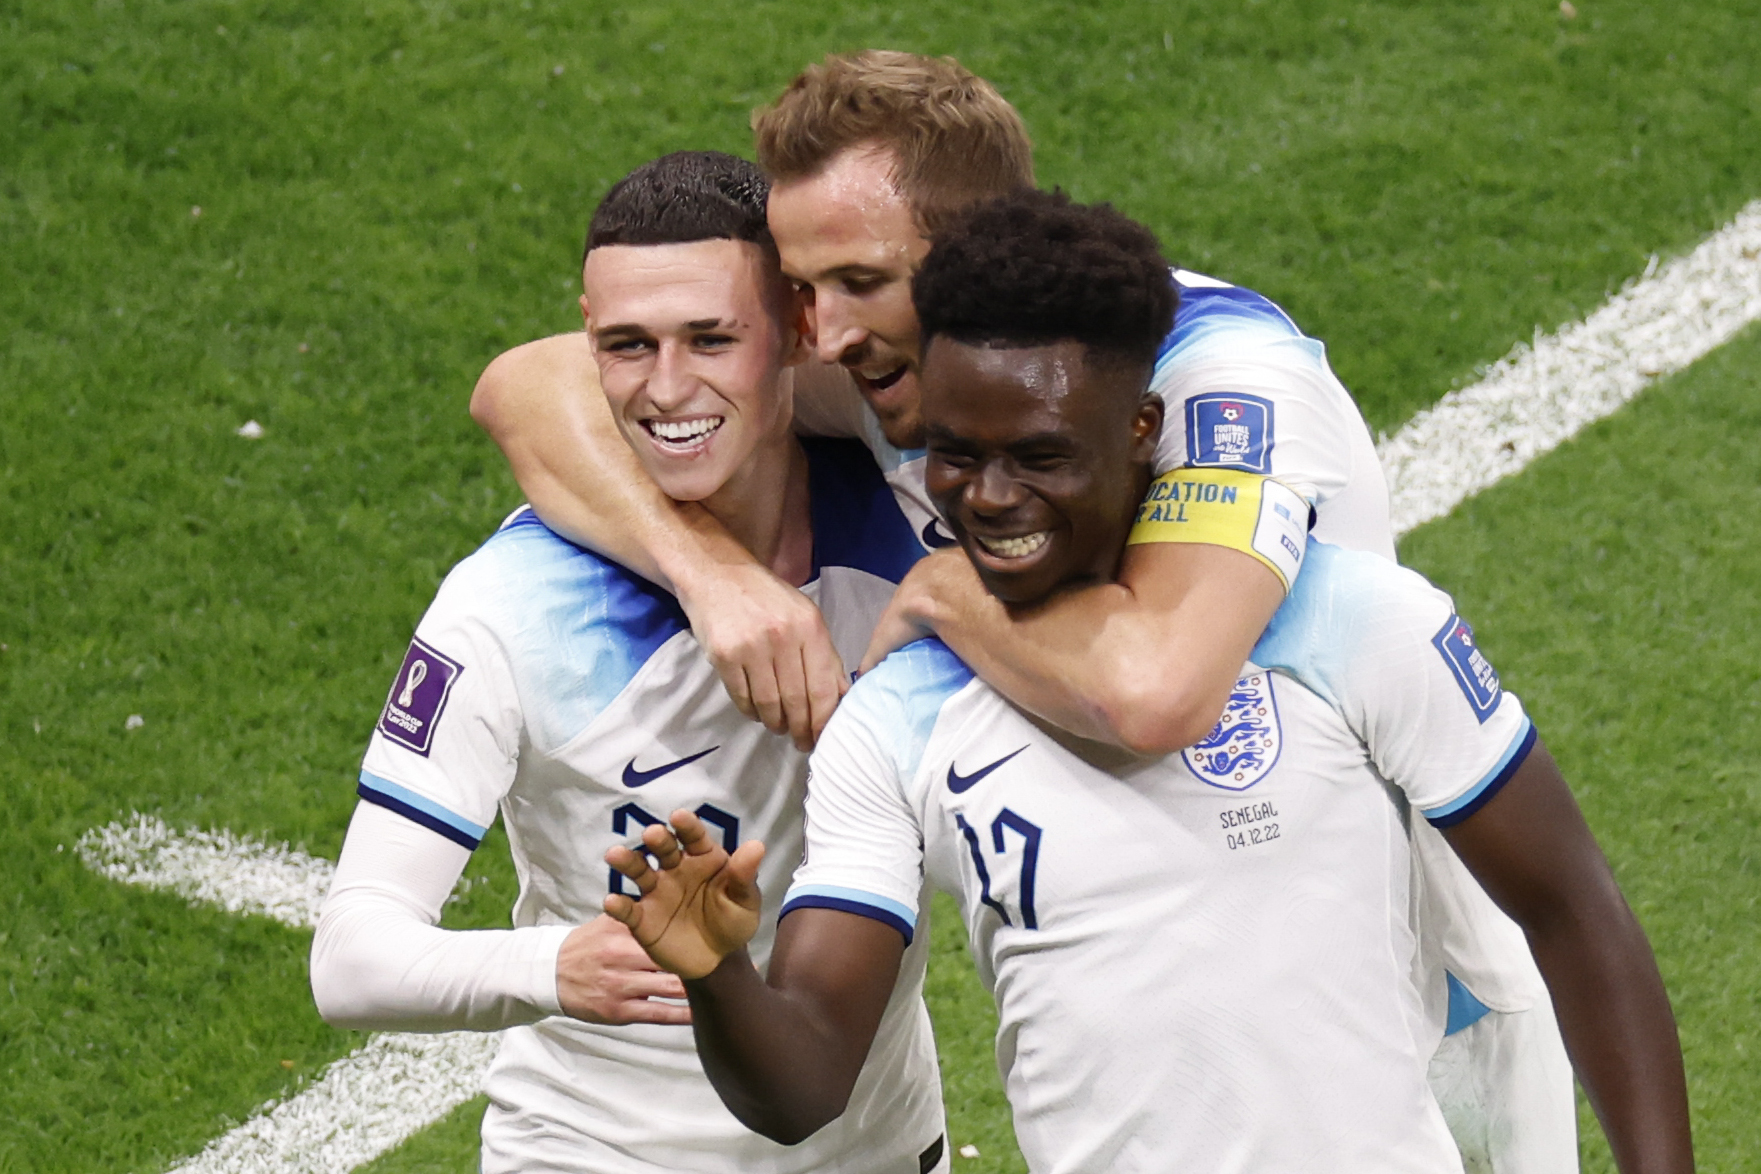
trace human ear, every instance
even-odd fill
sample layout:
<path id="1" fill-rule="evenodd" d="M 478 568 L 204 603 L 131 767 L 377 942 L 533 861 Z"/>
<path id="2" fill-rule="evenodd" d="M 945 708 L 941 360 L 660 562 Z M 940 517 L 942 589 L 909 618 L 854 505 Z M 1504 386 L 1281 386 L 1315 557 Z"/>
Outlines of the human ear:
<path id="1" fill-rule="evenodd" d="M 1153 461 L 1164 423 L 1164 404 L 1158 395 L 1146 392 L 1140 400 L 1133 418 L 1131 427 L 1132 433 L 1131 455 L 1133 460 L 1147 462 Z"/>
<path id="2" fill-rule="evenodd" d="M 782 363 L 785 367 L 798 365 L 814 355 L 814 322 L 811 302 L 807 291 L 791 284 L 784 295 L 782 320 L 787 323 L 784 330 L 785 346 Z"/>
<path id="3" fill-rule="evenodd" d="M 590 308 L 585 292 L 578 297 L 578 302 L 581 310 L 583 322 L 583 328 L 590 331 Z"/>

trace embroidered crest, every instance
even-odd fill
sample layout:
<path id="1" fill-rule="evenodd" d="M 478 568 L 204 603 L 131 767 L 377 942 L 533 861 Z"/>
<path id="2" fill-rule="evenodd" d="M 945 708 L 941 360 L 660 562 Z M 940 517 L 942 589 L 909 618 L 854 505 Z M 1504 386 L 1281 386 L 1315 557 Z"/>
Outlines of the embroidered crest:
<path id="1" fill-rule="evenodd" d="M 1282 737 L 1270 673 L 1260 671 L 1238 680 L 1231 692 L 1222 717 L 1208 736 L 1181 754 L 1188 767 L 1203 783 L 1233 791 L 1244 791 L 1265 777 L 1277 763 L 1281 751 Z"/>
<path id="2" fill-rule="evenodd" d="M 1194 397 L 1186 401 L 1188 464 L 1199 467 L 1228 467 L 1261 474 L 1270 474 L 1273 443 L 1273 406 L 1270 401 L 1257 396 L 1235 393 L 1214 393 Z"/>

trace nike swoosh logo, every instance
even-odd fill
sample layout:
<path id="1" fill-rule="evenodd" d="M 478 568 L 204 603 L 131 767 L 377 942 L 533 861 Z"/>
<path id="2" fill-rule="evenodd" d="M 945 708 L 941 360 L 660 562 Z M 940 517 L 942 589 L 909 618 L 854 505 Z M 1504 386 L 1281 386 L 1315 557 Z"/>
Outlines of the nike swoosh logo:
<path id="1" fill-rule="evenodd" d="M 947 784 L 950 791 L 955 794 L 963 793 L 1026 749 L 1026 745 L 1011 753 L 968 775 L 962 776 L 957 771 L 951 762 L 947 774 Z"/>
<path id="2" fill-rule="evenodd" d="M 937 518 L 931 520 L 923 526 L 921 533 L 921 538 L 924 545 L 932 549 L 957 545 L 957 539 L 946 533 L 941 521 Z"/>
<path id="3" fill-rule="evenodd" d="M 642 787 L 663 776 L 700 759 L 717 750 L 719 745 L 698 753 L 650 770 L 639 770 L 636 766 L 634 757 L 624 768 L 622 778 L 625 786 L 632 789 Z"/>

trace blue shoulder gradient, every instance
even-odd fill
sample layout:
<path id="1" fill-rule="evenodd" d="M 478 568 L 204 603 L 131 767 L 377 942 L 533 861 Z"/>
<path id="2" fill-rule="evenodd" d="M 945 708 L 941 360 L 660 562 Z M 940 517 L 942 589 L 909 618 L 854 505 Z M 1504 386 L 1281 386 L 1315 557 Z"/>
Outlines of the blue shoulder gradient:
<path id="1" fill-rule="evenodd" d="M 974 673 L 938 639 L 928 638 L 903 646 L 857 680 L 840 705 L 832 721 L 859 722 L 892 757 L 902 781 L 916 774 L 928 741 L 946 701 L 973 679 Z"/>
<path id="2" fill-rule="evenodd" d="M 1379 556 L 1318 542 L 1310 537 L 1298 581 L 1253 650 L 1251 661 L 1265 668 L 1284 670 L 1337 708 L 1346 669 L 1364 634 L 1381 622 L 1380 601 L 1392 590 L 1410 590 L 1419 576 Z M 1535 745 L 1537 735 L 1531 721 L 1526 720 L 1494 767 L 1456 800 L 1423 813 L 1433 825 L 1443 828 L 1462 822 L 1484 806 L 1516 772 Z"/>
<path id="3" fill-rule="evenodd" d="M 816 579 L 824 566 L 844 566 L 866 571 L 896 584 L 925 552 L 870 451 L 858 440 L 803 437 L 801 443 L 808 459 L 813 537 L 813 575 Z"/>
<path id="4" fill-rule="evenodd" d="M 1304 335 L 1282 309 L 1261 294 L 1238 286 L 1185 285 L 1174 279 L 1179 298 L 1174 327 L 1159 348 L 1155 365 L 1158 372 L 1177 362 L 1197 358 L 1215 348 L 1278 342 L 1292 343 L 1324 366 L 1325 350 L 1321 343 Z"/>
<path id="5" fill-rule="evenodd" d="M 503 640 L 528 724 L 538 744 L 554 748 L 567 741 L 607 708 L 660 646 L 690 626 L 675 597 L 622 566 L 562 539 L 528 510 L 519 513 L 455 570 Z"/>
<path id="6" fill-rule="evenodd" d="M 1338 705 L 1340 681 L 1360 640 L 1360 631 L 1378 621 L 1378 598 L 1394 577 L 1411 574 L 1380 556 L 1345 550 L 1309 537 L 1301 574 L 1254 649 L 1250 659 L 1261 667 L 1283 669 L 1334 706 Z"/>

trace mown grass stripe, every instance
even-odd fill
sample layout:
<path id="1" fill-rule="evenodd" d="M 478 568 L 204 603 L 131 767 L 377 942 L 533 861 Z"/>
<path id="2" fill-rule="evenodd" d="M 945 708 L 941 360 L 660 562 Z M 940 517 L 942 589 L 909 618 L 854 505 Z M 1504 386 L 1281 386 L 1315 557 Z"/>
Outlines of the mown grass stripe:
<path id="1" fill-rule="evenodd" d="M 1377 447 L 1390 485 L 1394 529 L 1399 535 L 1448 512 L 1468 497 L 1510 475 L 1632 399 L 1657 378 L 1686 368 L 1761 316 L 1761 200 L 1755 200 L 1697 248 L 1629 285 L 1584 320 L 1516 347 L 1473 386 L 1448 394 Z"/>

